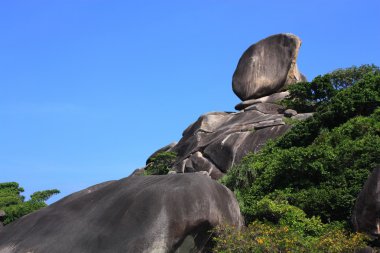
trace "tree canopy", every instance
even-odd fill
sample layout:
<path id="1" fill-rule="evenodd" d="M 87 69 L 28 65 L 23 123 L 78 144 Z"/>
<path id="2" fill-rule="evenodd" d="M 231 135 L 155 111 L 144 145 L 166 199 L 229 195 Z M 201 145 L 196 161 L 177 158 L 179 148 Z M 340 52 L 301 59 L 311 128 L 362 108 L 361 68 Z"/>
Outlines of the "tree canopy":
<path id="1" fill-rule="evenodd" d="M 46 202 L 52 195 L 60 193 L 58 189 L 40 191 L 36 192 L 31 195 L 29 200 L 25 201 L 25 197 L 20 194 L 25 191 L 18 183 L 14 182 L 7 182 L 5 183 L 0 183 L 0 210 L 5 211 L 4 224 L 7 224 L 27 214 L 47 206 Z"/>
<path id="2" fill-rule="evenodd" d="M 256 227 L 261 223 L 273 226 L 287 227 L 299 236 L 303 236 L 294 226 L 302 228 L 303 233 L 311 230 L 316 241 L 321 235 L 310 229 L 310 224 L 320 224 L 313 229 L 322 228 L 329 224 L 343 228 L 347 233 L 350 229 L 350 218 L 355 201 L 365 181 L 372 170 L 380 164 L 380 71 L 378 67 L 371 65 L 364 66 L 338 70 L 316 78 L 310 82 L 299 83 L 290 86 L 290 96 L 283 102 L 287 107 L 303 112 L 314 112 L 313 117 L 295 123 L 286 134 L 273 141 L 268 142 L 262 150 L 255 154 L 251 153 L 244 158 L 240 164 L 232 168 L 221 181 L 236 193 L 243 214 L 248 224 L 254 222 Z M 352 252 L 339 250 L 335 252 Z"/>

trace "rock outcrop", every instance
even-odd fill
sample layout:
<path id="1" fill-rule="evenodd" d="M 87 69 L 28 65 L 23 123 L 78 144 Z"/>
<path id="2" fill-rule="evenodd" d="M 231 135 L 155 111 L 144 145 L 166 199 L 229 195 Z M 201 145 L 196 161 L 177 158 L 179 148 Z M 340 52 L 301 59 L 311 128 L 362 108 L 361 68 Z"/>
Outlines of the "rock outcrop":
<path id="1" fill-rule="evenodd" d="M 217 225 L 226 223 L 239 227 L 243 224 L 238 204 L 232 192 L 214 180 L 223 176 L 233 165 L 238 163 L 247 153 L 259 151 L 268 140 L 275 138 L 285 133 L 291 126 L 284 122 L 285 116 L 303 120 L 312 114 L 298 114 L 294 111 L 286 111 L 278 102 L 285 98 L 289 93 L 283 90 L 290 84 L 305 79 L 298 71 L 296 60 L 301 41 L 298 37 L 290 34 L 278 34 L 263 40 L 250 47 L 242 56 L 233 77 L 233 90 L 244 101 L 236 106 L 237 112 L 212 112 L 203 115 L 185 130 L 179 142 L 170 144 L 156 151 L 148 158 L 147 163 L 154 163 L 151 158 L 161 152 L 171 151 L 176 153 L 177 157 L 168 175 L 154 176 L 144 176 L 144 169 L 137 169 L 130 177 L 115 181 L 106 182 L 73 194 L 45 208 L 21 218 L 0 230 L 0 253 L 18 253 L 31 252 L 35 253 L 68 252 L 76 253 L 119 252 L 206 252 L 210 237 L 209 230 Z"/>
<path id="2" fill-rule="evenodd" d="M 294 116 L 284 114 L 284 108 L 278 104 L 268 103 L 256 103 L 242 111 L 233 113 L 223 112 L 214 112 L 203 115 L 195 122 L 184 131 L 181 139 L 177 144 L 166 150 L 177 153 L 177 158 L 172 168 L 176 173 L 187 173 L 204 171 L 214 179 L 219 179 L 233 166 L 239 163 L 244 156 L 251 152 L 256 153 L 264 146 L 267 141 L 282 135 L 291 128 L 291 125 L 285 123 L 284 118 L 289 117 L 294 120 L 304 120 L 312 116 L 312 113 L 297 114 L 297 112 L 293 111 Z"/>
<path id="3" fill-rule="evenodd" d="M 213 179 L 217 179 L 224 175 L 233 165 L 238 163 L 242 158 L 250 152 L 257 152 L 267 141 L 285 133 L 291 127 L 282 120 L 284 116 L 281 112 L 282 108 L 278 105 L 266 103 L 262 103 L 256 108 L 252 108 L 246 111 L 233 113 L 219 112 L 210 113 L 203 115 L 183 132 L 183 136 L 177 144 L 168 150 L 177 153 L 177 160 L 172 169 L 179 173 L 184 173 L 200 171 L 206 171 Z"/>
<path id="4" fill-rule="evenodd" d="M 169 151 L 177 153 L 177 159 L 172 168 L 172 172 L 183 173 L 204 171 L 214 179 L 222 177 L 232 166 L 240 162 L 243 157 L 251 152 L 257 152 L 269 140 L 284 134 L 291 127 L 283 121 L 285 116 L 300 120 L 304 120 L 313 114 L 299 114 L 295 111 L 287 111 L 278 103 L 288 96 L 289 92 L 285 90 L 288 84 L 306 80 L 297 68 L 296 61 L 301 42 L 297 36 L 290 34 L 277 34 L 269 37 L 251 46 L 242 56 L 235 71 L 233 78 L 233 90 L 243 101 L 234 107 L 240 112 L 213 112 L 203 115 L 185 130 L 180 141 L 176 145 L 171 144 L 155 152 L 151 157 L 155 155 L 160 151 Z"/>
<path id="5" fill-rule="evenodd" d="M 358 197 L 356 201 L 355 206 L 353 211 L 352 220 L 353 225 L 356 231 L 363 232 L 369 235 L 374 239 L 379 239 L 380 233 L 380 167 L 376 168 L 373 171 L 365 183 L 363 188 Z"/>
<path id="6" fill-rule="evenodd" d="M 73 194 L 45 208 L 21 218 L 0 231 L 0 253 L 23 253 L 27 252 L 40 253 L 78 253 L 151 252 L 199 252 L 206 247 L 210 237 L 209 230 L 218 224 L 227 223 L 238 227 L 242 225 L 242 221 L 238 204 L 232 192 L 228 189 L 207 176 L 196 174 L 159 176 L 133 176 L 116 181 L 105 182 Z"/>
<path id="7" fill-rule="evenodd" d="M 296 36 L 292 34 L 277 34 L 262 40 L 251 46 L 245 51 L 241 57 L 234 73 L 232 83 L 235 94 L 243 101 L 262 97 L 281 91 L 290 84 L 306 80 L 304 76 L 299 72 L 296 62 L 299 49 L 301 45 L 301 40 Z"/>

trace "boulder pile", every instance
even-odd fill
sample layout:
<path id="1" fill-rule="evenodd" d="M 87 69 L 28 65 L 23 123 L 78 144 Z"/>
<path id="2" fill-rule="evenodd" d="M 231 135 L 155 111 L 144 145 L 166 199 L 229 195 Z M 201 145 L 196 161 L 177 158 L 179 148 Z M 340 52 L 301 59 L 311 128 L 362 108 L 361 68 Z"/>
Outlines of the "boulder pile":
<path id="1" fill-rule="evenodd" d="M 267 141 L 285 133 L 291 126 L 286 123 L 285 117 L 304 119 L 312 115 L 298 113 L 292 110 L 286 110 L 278 103 L 288 95 L 286 88 L 293 83 L 306 80 L 297 68 L 296 61 L 301 42 L 299 38 L 290 34 L 278 34 L 258 42 L 247 49 L 239 61 L 232 80 L 233 90 L 243 101 L 236 106 L 237 112 L 212 112 L 203 115 L 185 130 L 180 142 L 170 144 L 153 153 L 149 160 L 164 151 L 171 151 L 177 154 L 169 175 L 144 176 L 144 169 L 138 170 L 130 176 L 121 180 L 102 183 L 70 195 L 43 209 L 23 217 L 0 230 L 0 253 L 17 253 L 32 252 L 36 253 L 67 252 L 77 253 L 118 252 L 207 252 L 210 241 L 210 229 L 218 225 L 227 223 L 240 228 L 243 224 L 238 203 L 230 190 L 213 179 L 218 179 L 250 152 L 257 152 Z"/>
<path id="2" fill-rule="evenodd" d="M 232 86 L 236 95 L 244 101 L 234 107 L 239 112 L 213 112 L 202 115 L 183 132 L 181 140 L 176 144 L 171 144 L 159 150 L 160 152 L 165 151 L 176 152 L 177 158 L 170 173 L 205 172 L 214 179 L 219 179 L 234 165 L 240 162 L 242 158 L 250 152 L 257 152 L 267 141 L 285 133 L 291 126 L 285 122 L 284 117 L 304 120 L 313 114 L 298 114 L 293 110 L 287 110 L 278 103 L 290 94 L 285 90 L 291 84 L 307 80 L 298 70 L 296 61 L 301 42 L 297 36 L 290 34 L 277 34 L 260 41 L 248 48 L 241 57 L 233 75 Z M 157 150 L 151 157 L 158 153 Z"/>

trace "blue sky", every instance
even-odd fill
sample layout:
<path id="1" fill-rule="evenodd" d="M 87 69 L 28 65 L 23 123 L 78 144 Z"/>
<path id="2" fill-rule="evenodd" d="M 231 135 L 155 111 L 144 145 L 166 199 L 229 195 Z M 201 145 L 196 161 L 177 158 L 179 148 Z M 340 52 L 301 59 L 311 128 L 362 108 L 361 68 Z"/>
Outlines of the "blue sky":
<path id="1" fill-rule="evenodd" d="M 290 32 L 299 36 L 303 42 L 299 55 L 298 64 L 300 69 L 309 79 L 338 68 L 369 63 L 380 65 L 380 1 L 374 0 L 265 1 L 213 0 L 175 1 L 67 0 L 25 1 L 0 1 L 0 182 L 13 181 L 19 182 L 26 189 L 25 196 L 37 190 L 57 188 L 63 192 L 53 200 L 97 183 L 128 176 L 133 170 L 144 165 L 147 157 L 157 149 L 169 143 L 180 139 L 182 131 L 202 114 L 211 111 L 232 111 L 239 100 L 232 92 L 231 79 L 239 57 L 249 45 L 272 34 Z"/>

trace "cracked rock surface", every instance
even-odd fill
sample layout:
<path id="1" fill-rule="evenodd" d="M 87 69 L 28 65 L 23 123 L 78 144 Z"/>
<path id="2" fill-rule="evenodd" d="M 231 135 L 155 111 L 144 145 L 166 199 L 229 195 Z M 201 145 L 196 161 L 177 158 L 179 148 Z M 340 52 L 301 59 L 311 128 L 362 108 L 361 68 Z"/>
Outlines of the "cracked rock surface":
<path id="1" fill-rule="evenodd" d="M 172 169 L 178 173 L 184 173 L 201 171 L 205 171 L 214 179 L 218 179 L 224 175 L 232 166 L 240 162 L 242 158 L 250 152 L 256 152 L 260 150 L 267 141 L 283 134 L 291 127 L 283 121 L 282 107 L 278 105 L 269 103 L 260 103 L 244 111 L 234 113 L 220 112 L 212 112 L 201 116 L 183 132 L 181 140 L 175 145 L 165 150 L 177 153 L 177 159 Z"/>

